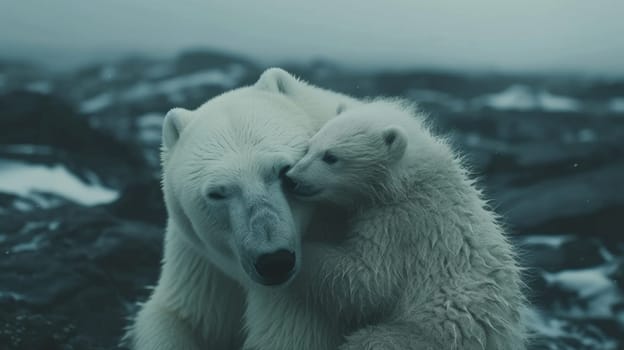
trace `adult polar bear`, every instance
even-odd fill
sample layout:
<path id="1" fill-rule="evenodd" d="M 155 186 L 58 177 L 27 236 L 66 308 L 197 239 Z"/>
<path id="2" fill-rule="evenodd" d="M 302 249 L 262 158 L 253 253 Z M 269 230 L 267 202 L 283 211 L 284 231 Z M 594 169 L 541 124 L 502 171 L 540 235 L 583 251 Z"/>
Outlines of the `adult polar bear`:
<path id="1" fill-rule="evenodd" d="M 267 334 L 254 326 L 268 318 L 272 326 L 290 338 L 273 338 L 266 349 L 321 349 L 336 346 L 337 338 L 328 336 L 332 331 L 329 320 L 325 320 L 313 307 L 295 307 L 298 302 L 275 296 L 260 297 L 273 291 L 262 285 L 282 284 L 295 275 L 301 264 L 301 233 L 307 226 L 310 210 L 284 195 L 280 176 L 303 155 L 308 140 L 327 120 L 335 115 L 338 105 L 358 104 L 355 99 L 311 86 L 297 81 L 279 69 L 265 71 L 255 86 L 237 89 L 212 99 L 193 111 L 176 108 L 167 114 L 163 127 L 163 189 L 168 215 L 163 263 L 159 281 L 148 301 L 143 305 L 125 338 L 132 348 L 140 350 L 175 349 L 239 349 L 245 340 L 257 348 Z M 248 309 L 258 310 L 275 301 L 284 313 L 277 316 L 275 308 L 261 315 L 250 312 L 244 317 L 247 293 L 249 297 Z M 293 325 L 299 332 L 292 332 Z"/>

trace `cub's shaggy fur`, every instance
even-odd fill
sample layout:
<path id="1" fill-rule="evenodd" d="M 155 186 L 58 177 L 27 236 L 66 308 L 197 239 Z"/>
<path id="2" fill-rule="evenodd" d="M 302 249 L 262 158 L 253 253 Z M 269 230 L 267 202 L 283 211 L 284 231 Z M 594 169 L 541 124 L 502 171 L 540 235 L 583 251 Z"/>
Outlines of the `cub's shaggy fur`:
<path id="1" fill-rule="evenodd" d="M 342 349 L 463 349 L 512 350 L 525 348 L 525 332 L 520 313 L 526 302 L 521 291 L 520 270 L 495 214 L 490 210 L 459 160 L 444 140 L 433 136 L 423 124 L 422 118 L 407 105 L 396 101 L 376 101 L 349 109 L 327 123 L 311 140 L 307 153 L 287 174 L 296 185 L 295 190 L 301 197 L 324 205 L 332 203 L 350 211 L 349 229 L 345 241 L 339 244 L 316 243 L 304 245 L 302 270 L 293 287 L 310 303 L 321 306 L 325 313 L 338 320 L 334 327 L 346 330 L 348 335 Z"/>

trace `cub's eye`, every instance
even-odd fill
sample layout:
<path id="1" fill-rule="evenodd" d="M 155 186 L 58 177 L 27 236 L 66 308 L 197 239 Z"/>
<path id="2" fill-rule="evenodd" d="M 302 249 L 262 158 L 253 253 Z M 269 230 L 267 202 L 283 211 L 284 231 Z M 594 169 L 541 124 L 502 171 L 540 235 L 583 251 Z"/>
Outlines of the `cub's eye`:
<path id="1" fill-rule="evenodd" d="M 222 200 L 226 198 L 226 196 L 224 193 L 217 191 L 212 191 L 208 193 L 208 197 L 213 200 Z"/>
<path id="2" fill-rule="evenodd" d="M 323 155 L 323 156 L 322 160 L 326 163 L 331 165 L 332 164 L 336 163 L 338 160 L 338 158 L 334 155 L 328 151 Z"/>
<path id="3" fill-rule="evenodd" d="M 279 178 L 284 178 L 284 177 L 286 174 L 291 168 L 291 166 L 290 165 L 286 165 L 282 167 L 279 172 Z"/>

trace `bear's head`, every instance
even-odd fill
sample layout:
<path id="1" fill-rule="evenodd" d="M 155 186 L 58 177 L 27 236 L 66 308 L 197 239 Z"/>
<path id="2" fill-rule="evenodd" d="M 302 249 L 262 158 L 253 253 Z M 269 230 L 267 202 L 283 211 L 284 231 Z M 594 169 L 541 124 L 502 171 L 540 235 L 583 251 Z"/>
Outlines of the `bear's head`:
<path id="1" fill-rule="evenodd" d="M 295 194 L 304 199 L 311 201 L 323 201 L 346 205 L 368 198 L 373 187 L 383 183 L 389 174 L 389 169 L 403 157 L 407 146 L 407 136 L 402 126 L 386 122 L 382 111 L 367 105 L 347 110 L 328 122 L 310 141 L 305 155 L 287 173 L 287 181 L 291 182 Z"/>
<path id="2" fill-rule="evenodd" d="M 285 172 L 304 154 L 307 142 L 313 130 L 303 110 L 283 96 L 250 87 L 235 90 L 212 99 L 193 111 L 175 108 L 166 115 L 163 127 L 163 189 L 170 218 L 169 224 L 176 233 L 184 236 L 188 242 L 226 274 L 242 283 L 250 281 L 266 285 L 278 285 L 286 282 L 295 275 L 300 265 L 301 233 L 306 224 L 306 209 L 285 194 L 283 181 Z"/>

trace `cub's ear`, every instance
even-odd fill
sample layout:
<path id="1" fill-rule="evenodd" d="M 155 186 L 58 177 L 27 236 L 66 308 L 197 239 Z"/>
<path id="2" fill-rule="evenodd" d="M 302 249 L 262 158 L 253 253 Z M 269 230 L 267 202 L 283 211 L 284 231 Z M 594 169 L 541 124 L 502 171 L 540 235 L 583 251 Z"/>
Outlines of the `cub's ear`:
<path id="1" fill-rule="evenodd" d="M 387 148 L 390 159 L 395 161 L 399 159 L 404 155 L 407 145 L 407 136 L 404 130 L 400 127 L 395 125 L 391 125 L 383 129 L 381 134 L 382 138 L 384 144 Z"/>
<path id="2" fill-rule="evenodd" d="M 261 90 L 278 93 L 287 95 L 291 93 L 296 83 L 299 83 L 298 79 L 296 78 L 286 71 L 280 68 L 269 68 L 263 72 L 258 80 L 254 86 L 261 89 Z"/>
<path id="3" fill-rule="evenodd" d="M 179 138 L 183 130 L 186 126 L 192 119 L 192 115 L 191 111 L 181 108 L 174 108 L 167 113 L 164 120 L 163 125 L 163 131 L 162 138 L 163 144 L 165 148 L 170 149 L 175 145 Z"/>

